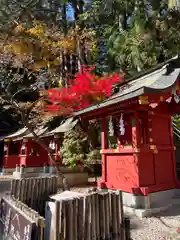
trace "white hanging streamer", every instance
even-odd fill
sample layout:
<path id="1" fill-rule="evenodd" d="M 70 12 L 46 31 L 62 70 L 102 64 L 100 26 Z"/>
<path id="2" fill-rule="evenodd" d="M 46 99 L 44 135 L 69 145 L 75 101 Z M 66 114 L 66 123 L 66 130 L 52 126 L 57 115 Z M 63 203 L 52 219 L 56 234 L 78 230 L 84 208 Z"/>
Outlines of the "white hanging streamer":
<path id="1" fill-rule="evenodd" d="M 109 132 L 110 136 L 114 136 L 114 128 L 113 123 L 112 116 L 110 117 L 109 126 Z"/>
<path id="2" fill-rule="evenodd" d="M 51 141 L 49 145 L 49 147 L 53 150 L 55 150 L 55 145 L 54 141 Z"/>
<path id="3" fill-rule="evenodd" d="M 7 145 L 4 145 L 4 151 L 7 151 L 8 149 Z"/>
<path id="4" fill-rule="evenodd" d="M 165 101 L 168 103 L 170 103 L 172 101 L 172 97 L 170 97 Z"/>
<path id="5" fill-rule="evenodd" d="M 125 129 L 123 117 L 123 114 L 121 114 L 120 121 L 119 121 L 120 135 L 122 135 L 122 137 L 125 133 Z"/>
<path id="6" fill-rule="evenodd" d="M 177 104 L 178 103 L 180 102 L 180 99 L 176 92 L 176 85 L 174 85 L 174 87 L 172 89 L 172 93 L 174 96 L 174 100 Z"/>
<path id="7" fill-rule="evenodd" d="M 26 146 L 25 148 L 25 144 L 23 144 L 22 143 L 21 150 L 25 150 Z"/>
<path id="8" fill-rule="evenodd" d="M 156 108 L 158 105 L 158 103 L 151 103 L 149 106 L 152 108 Z"/>

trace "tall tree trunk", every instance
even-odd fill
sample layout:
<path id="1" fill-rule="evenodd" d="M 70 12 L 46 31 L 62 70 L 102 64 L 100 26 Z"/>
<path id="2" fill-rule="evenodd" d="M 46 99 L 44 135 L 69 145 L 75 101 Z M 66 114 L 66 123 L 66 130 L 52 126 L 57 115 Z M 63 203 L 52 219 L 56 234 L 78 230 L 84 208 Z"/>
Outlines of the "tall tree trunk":
<path id="1" fill-rule="evenodd" d="M 88 56 L 88 51 L 85 46 L 86 46 L 86 44 L 84 40 L 82 40 L 81 47 L 81 56 L 83 60 L 83 64 L 88 64 L 87 60 L 86 55 Z M 79 5 L 78 3 L 79 8 L 79 12 L 78 17 L 79 19 L 79 14 L 83 14 L 84 10 L 83 8 L 84 6 L 84 0 L 79 0 Z M 79 27 L 80 27 L 80 31 L 84 29 L 84 24 L 82 21 L 81 24 Z"/>
<path id="2" fill-rule="evenodd" d="M 78 63 L 78 69 L 79 73 L 81 71 L 81 67 L 84 63 L 84 60 L 82 54 L 81 43 L 78 37 L 76 39 L 76 49 L 78 60 L 77 59 Z M 79 6 L 77 2 L 77 0 L 73 0 L 72 2 L 72 6 L 74 11 L 74 28 L 76 29 L 77 33 L 77 34 L 79 37 L 81 33 L 80 33 L 78 24 L 77 24 L 79 12 L 80 12 L 79 10 Z"/>
<path id="3" fill-rule="evenodd" d="M 61 55 L 62 55 L 61 58 L 62 56 L 61 70 L 62 86 L 65 87 L 67 87 L 67 63 L 66 54 L 64 50 L 62 50 Z M 66 7 L 66 3 L 64 3 L 62 7 L 62 22 L 63 28 L 64 38 L 66 38 L 67 34 L 67 18 Z"/>

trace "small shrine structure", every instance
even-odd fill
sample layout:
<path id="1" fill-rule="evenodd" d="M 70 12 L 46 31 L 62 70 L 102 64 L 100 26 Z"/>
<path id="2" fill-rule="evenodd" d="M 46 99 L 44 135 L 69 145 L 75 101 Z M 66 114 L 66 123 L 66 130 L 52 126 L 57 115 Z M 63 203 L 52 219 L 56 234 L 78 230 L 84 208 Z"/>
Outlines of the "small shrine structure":
<path id="1" fill-rule="evenodd" d="M 29 169 L 30 172 L 42 172 L 42 170 L 44 166 L 48 161 L 48 155 L 45 149 L 33 139 L 34 137 L 32 133 L 29 133 L 29 134 L 22 136 L 16 139 L 16 142 L 21 142 L 21 146 L 19 154 L 20 161 L 19 162 L 19 166 L 24 166 Z M 40 137 L 48 131 L 48 128 L 41 127 L 39 128 L 34 130 L 34 133 L 39 137 Z"/>
<path id="2" fill-rule="evenodd" d="M 154 68 L 142 73 L 119 86 L 119 92 L 113 95 L 108 99 L 99 104 L 91 106 L 75 113 L 74 116 L 78 117 L 83 121 L 87 121 L 93 119 L 97 119 L 101 121 L 102 128 L 101 133 L 102 176 L 98 187 L 116 190 L 121 190 L 123 194 L 124 205 L 129 209 L 140 211 L 142 216 L 146 216 L 150 209 L 154 211 L 159 210 L 171 203 L 173 197 L 180 185 L 176 175 L 176 166 L 175 149 L 173 136 L 172 119 L 173 114 L 178 113 L 180 109 L 180 58 L 173 58 L 162 64 L 158 65 Z"/>
<path id="3" fill-rule="evenodd" d="M 4 141 L 4 150 L 3 163 L 2 174 L 12 174 L 17 166 L 26 166 L 29 168 L 31 168 L 43 167 L 45 162 L 48 162 L 48 155 L 45 151 L 39 144 L 32 140 L 33 136 L 29 131 L 27 128 L 23 128 L 12 134 L 7 136 L 2 139 L 0 139 Z M 40 136 L 46 132 L 48 128 L 40 128 L 35 130 L 36 136 Z M 33 171 L 32 169 L 30 170 Z"/>
<path id="4" fill-rule="evenodd" d="M 12 174 L 12 173 L 16 167 L 16 165 L 19 165 L 20 163 L 20 153 L 22 145 L 22 139 L 21 141 L 17 141 L 17 139 L 22 137 L 23 135 L 27 135 L 29 132 L 27 128 L 22 128 L 20 129 L 14 133 L 2 138 L 1 141 L 4 142 L 4 150 L 1 173 L 2 174 L 6 175 L 7 174 Z"/>
<path id="5" fill-rule="evenodd" d="M 33 134 L 29 132 L 28 128 L 22 128 L 16 132 L 1 139 L 1 141 L 4 141 L 4 152 L 2 168 L 2 174 L 11 174 L 15 171 L 16 167 L 23 166 L 26 168 L 26 172 L 31 173 L 38 173 L 43 172 L 45 166 L 49 166 L 50 170 L 50 173 L 55 171 L 54 168 L 53 163 L 51 162 L 47 152 L 41 145 L 34 140 Z M 72 118 L 68 118 L 63 122 L 58 127 L 51 131 L 50 131 L 45 127 L 41 127 L 34 130 L 36 135 L 41 138 L 45 145 L 53 151 L 55 159 L 61 167 L 62 163 L 60 153 L 60 147 L 62 143 L 64 133 L 71 130 L 79 121 Z"/>

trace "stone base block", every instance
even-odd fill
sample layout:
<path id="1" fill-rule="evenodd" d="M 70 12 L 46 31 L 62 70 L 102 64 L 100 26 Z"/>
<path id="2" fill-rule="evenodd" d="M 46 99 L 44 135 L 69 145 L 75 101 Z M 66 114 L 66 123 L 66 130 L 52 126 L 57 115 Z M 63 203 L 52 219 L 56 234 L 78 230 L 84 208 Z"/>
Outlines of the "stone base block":
<path id="1" fill-rule="evenodd" d="M 34 173 L 32 174 L 36 173 L 34 174 L 41 173 L 42 173 L 44 169 L 43 167 L 28 167 L 30 168 L 26 168 L 26 172 L 29 174 L 30 173 Z M 16 168 L 3 168 L 1 174 L 2 175 L 14 175 L 15 171 L 16 173 Z"/>
<path id="2" fill-rule="evenodd" d="M 12 175 L 15 170 L 15 168 L 2 168 L 1 175 L 1 176 L 6 175 Z"/>
<path id="3" fill-rule="evenodd" d="M 140 195 L 138 196 L 131 193 L 129 193 L 123 192 L 123 202 L 125 206 L 137 209 L 146 209 L 159 208 L 167 205 L 173 201 L 171 200 L 175 197 L 177 190 L 175 189 L 169 189 L 171 190 L 162 191 L 151 193 L 147 196 Z"/>
<path id="4" fill-rule="evenodd" d="M 180 188 L 179 190 L 175 189 L 171 189 L 171 190 L 157 192 L 151 193 L 147 196 L 138 196 L 131 193 L 122 192 L 122 194 L 124 210 L 126 213 L 134 214 L 141 218 L 145 217 L 149 217 L 157 213 L 165 210 L 169 208 L 174 204 L 175 204 L 175 198 L 179 198 L 180 201 Z"/>
<path id="5" fill-rule="evenodd" d="M 88 173 L 84 172 L 82 172 L 76 173 L 72 172 L 70 173 L 63 173 L 67 180 L 70 187 L 80 185 L 87 185 L 88 183 Z M 52 173 L 48 173 L 36 172 L 27 172 L 27 171 L 23 173 L 18 172 L 14 171 L 16 172 L 13 172 L 13 177 L 16 178 L 26 178 L 31 177 L 48 176 L 53 175 Z M 58 186 L 58 187 L 62 187 L 61 183 L 59 181 Z"/>
<path id="6" fill-rule="evenodd" d="M 11 174 L 15 177 L 34 177 L 44 175 L 55 175 L 56 173 L 56 169 L 52 166 L 48 167 L 46 167 L 46 169 L 43 167 L 28 167 L 24 168 L 23 174 L 20 173 L 20 169 L 18 169 L 18 171 L 15 169 L 8 170 L 10 174 Z M 60 171 L 64 174 L 68 174 L 73 173 L 71 174 L 78 173 L 83 173 L 83 168 L 79 168 L 79 167 L 71 169 L 71 168 L 64 167 L 60 167 Z M 7 174 L 8 173 L 4 174 L 7 175 Z M 7 170 L 6 171 L 7 173 Z"/>
<path id="7" fill-rule="evenodd" d="M 124 212 L 128 214 L 132 214 L 138 216 L 139 218 L 150 217 L 156 214 L 166 210 L 171 207 L 172 207 L 173 203 L 172 203 L 170 204 L 169 204 L 166 206 L 161 207 L 157 208 L 145 209 L 137 209 L 125 206 L 125 205 L 123 206 Z"/>

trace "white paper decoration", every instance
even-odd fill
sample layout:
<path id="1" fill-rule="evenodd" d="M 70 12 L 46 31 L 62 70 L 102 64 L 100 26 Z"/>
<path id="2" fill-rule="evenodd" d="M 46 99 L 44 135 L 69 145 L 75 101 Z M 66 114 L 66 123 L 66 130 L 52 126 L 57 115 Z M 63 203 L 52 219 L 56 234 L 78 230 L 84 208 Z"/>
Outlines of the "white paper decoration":
<path id="1" fill-rule="evenodd" d="M 120 135 L 122 135 L 122 137 L 125 133 L 125 129 L 123 117 L 123 114 L 121 114 L 120 121 L 119 120 L 119 125 Z"/>
<path id="2" fill-rule="evenodd" d="M 111 115 L 109 122 L 109 136 L 112 136 L 110 137 L 114 136 L 114 127 L 112 117 Z"/>
<path id="3" fill-rule="evenodd" d="M 55 150 L 55 145 L 54 141 L 51 141 L 49 145 L 49 149 L 50 148 L 53 150 Z"/>

